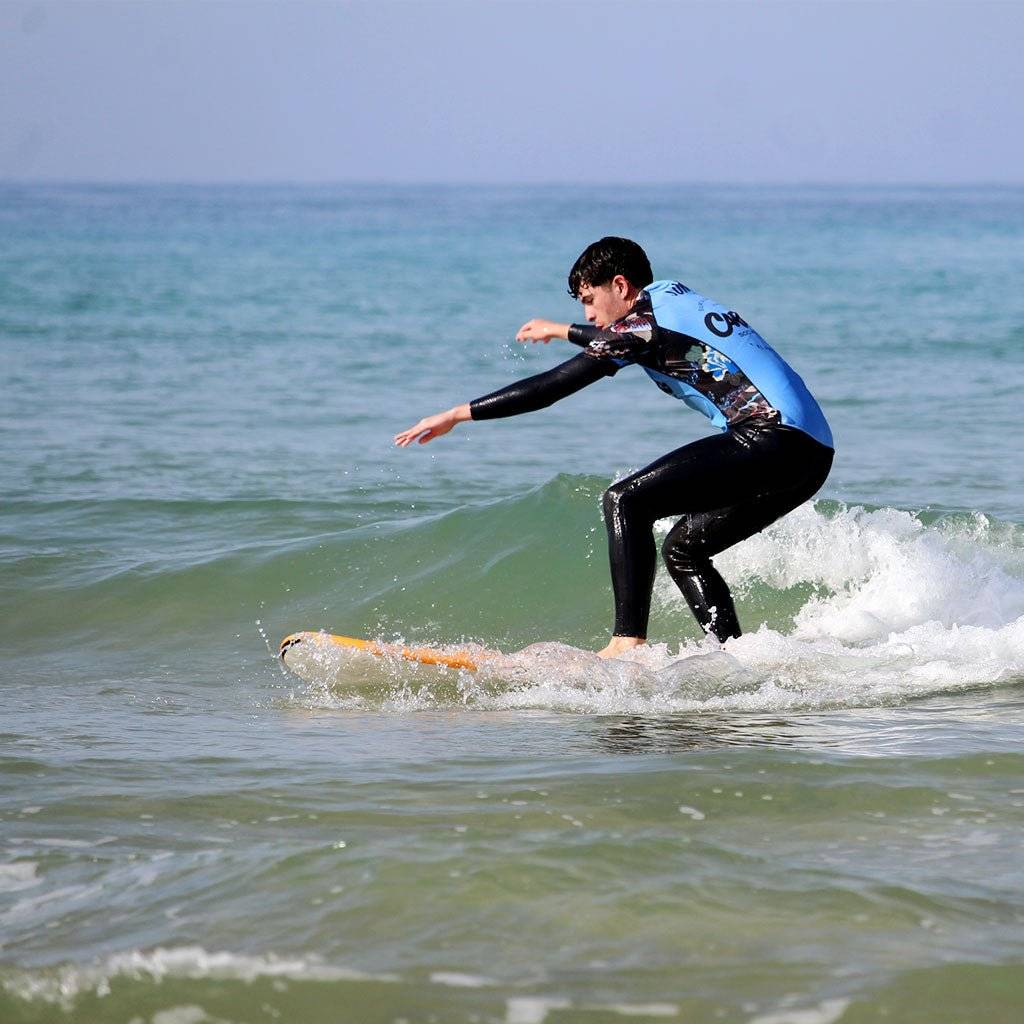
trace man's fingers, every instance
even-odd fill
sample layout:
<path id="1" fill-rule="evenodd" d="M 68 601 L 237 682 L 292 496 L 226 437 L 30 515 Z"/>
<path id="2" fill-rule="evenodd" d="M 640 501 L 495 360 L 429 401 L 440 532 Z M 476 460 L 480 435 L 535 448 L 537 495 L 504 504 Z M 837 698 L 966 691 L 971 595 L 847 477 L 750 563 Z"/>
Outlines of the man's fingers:
<path id="1" fill-rule="evenodd" d="M 418 423 L 417 425 L 396 435 L 394 439 L 395 444 L 402 447 L 407 447 L 420 431 L 421 432 L 423 428 Z"/>
<path id="2" fill-rule="evenodd" d="M 533 341 L 538 340 L 534 332 L 535 321 L 531 320 L 522 325 L 516 336 L 516 341 Z"/>

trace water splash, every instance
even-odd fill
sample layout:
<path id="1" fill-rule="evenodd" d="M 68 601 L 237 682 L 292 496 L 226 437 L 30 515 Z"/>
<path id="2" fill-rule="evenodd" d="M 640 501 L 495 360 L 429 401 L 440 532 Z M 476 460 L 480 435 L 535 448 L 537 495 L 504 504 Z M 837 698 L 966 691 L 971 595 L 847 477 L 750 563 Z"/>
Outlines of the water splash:
<path id="1" fill-rule="evenodd" d="M 970 688 L 1024 680 L 1024 555 L 1017 530 L 976 515 L 934 520 L 902 510 L 808 505 L 719 558 L 723 571 L 743 592 L 762 587 L 776 593 L 801 585 L 810 591 L 787 633 L 763 625 L 722 646 L 711 639 L 651 644 L 610 662 L 563 643 L 540 643 L 486 662 L 477 674 L 460 673 L 349 654 L 334 654 L 306 675 L 314 682 L 300 699 L 331 706 L 377 705 L 399 710 L 456 703 L 488 709 L 542 708 L 590 713 L 660 713 L 714 709 L 773 710 L 877 705 Z M 659 577 L 656 596 L 667 605 L 685 605 L 667 577 Z"/>

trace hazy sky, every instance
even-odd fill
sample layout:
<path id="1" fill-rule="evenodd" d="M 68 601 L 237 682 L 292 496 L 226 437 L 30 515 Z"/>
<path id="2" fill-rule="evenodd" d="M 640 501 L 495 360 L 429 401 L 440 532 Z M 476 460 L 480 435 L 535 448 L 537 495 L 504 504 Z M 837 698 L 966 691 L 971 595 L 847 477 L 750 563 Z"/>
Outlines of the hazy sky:
<path id="1" fill-rule="evenodd" d="M 0 178 L 123 181 L 427 181 L 1024 182 L 1024 0 L 993 3 L 890 2 L 679 2 L 478 0 L 335 2 L 148 2 L 0 2 Z"/>

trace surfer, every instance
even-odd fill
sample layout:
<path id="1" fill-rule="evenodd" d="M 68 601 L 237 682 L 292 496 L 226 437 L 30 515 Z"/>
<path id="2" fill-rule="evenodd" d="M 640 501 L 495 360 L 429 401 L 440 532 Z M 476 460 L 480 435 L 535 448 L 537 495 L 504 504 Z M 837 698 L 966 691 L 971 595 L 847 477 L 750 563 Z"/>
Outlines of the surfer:
<path id="1" fill-rule="evenodd" d="M 547 343 L 557 338 L 581 346 L 582 352 L 551 369 L 425 419 L 395 436 L 396 445 L 423 444 L 452 430 L 459 422 L 505 417 L 541 409 L 629 365 L 638 364 L 662 390 L 707 416 L 722 432 L 680 447 L 608 488 L 603 498 L 615 607 L 614 635 L 599 655 L 608 658 L 645 643 L 657 557 L 652 526 L 661 518 L 680 516 L 661 547 L 666 566 L 703 630 L 722 642 L 742 634 L 728 586 L 712 563 L 712 556 L 759 531 L 812 497 L 826 480 L 834 455 L 831 431 L 821 409 L 799 376 L 738 313 L 674 280 L 654 281 L 648 258 L 637 242 L 608 236 L 588 246 L 573 265 L 568 280 L 570 293 L 582 303 L 587 324 L 564 324 L 532 318 L 516 334 L 517 341 Z"/>

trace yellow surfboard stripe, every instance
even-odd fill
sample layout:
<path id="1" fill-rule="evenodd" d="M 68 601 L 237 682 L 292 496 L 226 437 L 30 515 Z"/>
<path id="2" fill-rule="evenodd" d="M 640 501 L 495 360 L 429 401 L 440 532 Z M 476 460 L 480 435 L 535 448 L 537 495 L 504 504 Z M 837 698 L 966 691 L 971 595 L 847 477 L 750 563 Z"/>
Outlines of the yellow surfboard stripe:
<path id="1" fill-rule="evenodd" d="M 428 665 L 437 665 L 472 671 L 478 670 L 480 656 L 459 650 L 448 652 L 428 647 L 411 647 L 331 634 L 324 632 L 303 631 L 291 634 L 283 639 L 279 647 L 279 656 L 283 661 L 287 652 L 298 644 L 309 644 L 322 648 L 336 647 L 360 650 L 378 657 L 399 657 L 406 660 Z"/>

